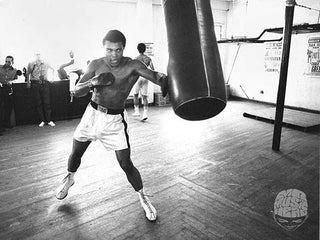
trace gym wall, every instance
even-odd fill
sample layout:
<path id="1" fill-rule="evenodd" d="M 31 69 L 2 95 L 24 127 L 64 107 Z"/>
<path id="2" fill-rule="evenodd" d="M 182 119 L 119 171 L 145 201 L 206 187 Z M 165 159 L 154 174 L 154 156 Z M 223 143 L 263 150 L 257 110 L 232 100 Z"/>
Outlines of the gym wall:
<path id="1" fill-rule="evenodd" d="M 279 72 L 271 71 L 268 68 L 266 58 L 268 44 L 259 44 L 247 43 L 241 45 L 232 71 L 231 71 L 238 47 L 238 44 L 219 44 L 223 65 L 225 77 L 229 82 L 231 89 L 231 95 L 272 103 L 276 102 L 279 78 Z M 285 104 L 289 106 L 313 110 L 320 111 L 320 76 L 311 76 L 306 74 L 308 70 L 308 58 L 307 54 L 309 37 L 320 37 L 320 33 L 309 33 L 307 34 L 293 34 L 292 38 L 287 83 L 286 99 Z M 266 28 L 284 27 L 284 17 L 285 1 L 274 0 L 264 1 L 254 1 L 235 1 L 235 4 L 230 3 L 230 9 L 228 17 L 228 26 L 227 30 L 228 38 L 240 36 L 252 37 L 256 37 Z M 318 22 L 319 12 L 307 10 L 303 8 L 295 7 L 294 24 L 301 24 L 306 23 L 313 24 Z M 300 3 L 315 8 L 320 9 L 320 1 L 316 0 L 306 0 Z M 280 38 L 282 34 L 267 34 L 265 39 L 271 39 Z"/>
<path id="2" fill-rule="evenodd" d="M 85 68 L 87 61 L 104 55 L 104 50 L 101 41 L 108 30 L 113 29 L 119 29 L 125 33 L 127 40 L 127 44 L 124 54 L 126 56 L 135 57 L 138 53 L 136 49 L 136 45 L 143 37 L 138 29 L 145 27 L 137 24 L 137 1 L 130 0 L 120 1 L 94 0 L 49 0 L 45 1 L 41 0 L 0 0 L 0 27 L 5 34 L 0 43 L 0 64 L 3 63 L 6 55 L 13 55 L 15 58 L 15 67 L 20 68 L 26 66 L 28 62 L 34 60 L 34 52 L 41 52 L 44 60 L 48 62 L 56 69 L 63 63 L 69 60 L 68 52 L 73 49 L 75 54 Z M 158 35 L 165 36 L 161 31 L 157 36 L 157 42 L 164 38 Z M 158 13 L 161 8 L 160 4 L 155 4 L 156 12 Z M 156 53 L 164 52 L 155 45 Z M 152 20 L 148 20 L 152 25 Z M 155 54 L 154 59 L 158 58 Z"/>

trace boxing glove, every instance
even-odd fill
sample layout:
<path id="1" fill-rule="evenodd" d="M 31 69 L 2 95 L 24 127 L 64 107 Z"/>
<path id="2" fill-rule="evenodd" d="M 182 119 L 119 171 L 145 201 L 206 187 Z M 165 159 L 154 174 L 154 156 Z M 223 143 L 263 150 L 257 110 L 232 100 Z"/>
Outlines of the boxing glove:
<path id="1" fill-rule="evenodd" d="M 163 98 L 164 96 L 165 98 L 168 93 L 168 77 L 166 75 L 162 75 L 160 79 L 159 80 L 160 85 Z"/>
<path id="2" fill-rule="evenodd" d="M 90 88 L 93 88 L 101 86 L 110 86 L 114 83 L 115 79 L 114 75 L 113 74 L 109 72 L 105 72 L 98 75 L 91 79 L 90 83 Z"/>
<path id="3" fill-rule="evenodd" d="M 21 70 L 17 70 L 16 73 L 17 76 L 21 76 L 22 75 L 22 71 Z"/>

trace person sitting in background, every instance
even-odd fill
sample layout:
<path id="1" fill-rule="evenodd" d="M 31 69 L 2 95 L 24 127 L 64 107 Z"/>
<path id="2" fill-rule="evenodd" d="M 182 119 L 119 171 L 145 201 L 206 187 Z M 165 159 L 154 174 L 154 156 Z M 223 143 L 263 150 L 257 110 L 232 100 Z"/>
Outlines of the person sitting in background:
<path id="1" fill-rule="evenodd" d="M 139 109 L 139 91 L 140 93 L 142 98 L 143 104 L 143 110 L 144 108 L 142 119 L 140 120 L 144 121 L 147 120 L 148 116 L 147 114 L 148 108 L 148 80 L 140 76 L 137 82 L 134 87 L 133 94 L 134 92 L 134 111 L 133 116 L 140 116 Z M 149 68 L 154 71 L 154 67 L 151 58 L 144 54 L 146 50 L 146 45 L 143 43 L 139 43 L 137 46 L 137 50 L 138 50 L 140 54 L 135 58 L 138 60 L 142 62 Z"/>
<path id="2" fill-rule="evenodd" d="M 37 112 L 41 122 L 40 121 L 39 127 L 43 127 L 46 123 L 51 126 L 56 126 L 51 120 L 50 92 L 50 84 L 48 80 L 48 71 L 50 68 L 53 72 L 55 70 L 42 60 L 40 53 L 35 53 L 36 60 L 28 64 L 27 75 L 27 87 L 29 88 L 31 87 L 32 92 L 36 107 Z"/>
<path id="3" fill-rule="evenodd" d="M 58 74 L 60 79 L 63 80 L 63 79 L 67 79 L 71 82 L 69 82 L 69 87 L 70 95 L 71 99 L 70 102 L 73 102 L 73 90 L 75 86 L 80 79 L 81 75 L 84 74 L 83 70 L 82 70 L 74 56 L 74 52 L 70 50 L 69 54 L 70 60 L 68 63 L 62 64 L 58 70 Z"/>
<path id="4" fill-rule="evenodd" d="M 70 51 L 69 53 L 70 61 L 67 63 L 61 65 L 58 71 L 60 79 L 62 79 L 60 76 L 67 76 L 64 79 L 69 79 L 71 74 L 73 73 L 77 75 L 77 78 L 76 83 L 77 83 L 83 73 L 84 73 L 82 69 L 79 65 L 78 62 L 75 57 L 73 51 Z"/>
<path id="5" fill-rule="evenodd" d="M 4 127 L 8 128 L 12 128 L 11 122 L 10 119 L 13 108 L 13 96 L 12 81 L 18 78 L 16 77 L 22 75 L 22 72 L 13 67 L 14 62 L 14 58 L 11 56 L 7 56 L 5 60 L 5 64 L 4 65 L 0 65 L 0 135 L 3 135 Z"/>

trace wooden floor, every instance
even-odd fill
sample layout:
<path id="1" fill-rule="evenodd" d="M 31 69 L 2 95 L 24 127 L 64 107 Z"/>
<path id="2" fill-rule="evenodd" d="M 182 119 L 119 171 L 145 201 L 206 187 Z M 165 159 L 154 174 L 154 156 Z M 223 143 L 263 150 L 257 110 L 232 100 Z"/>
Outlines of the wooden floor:
<path id="1" fill-rule="evenodd" d="M 249 102 L 229 101 L 225 110 L 217 116 L 205 121 L 191 122 L 180 119 L 173 112 L 171 107 L 150 107 L 148 122 L 142 122 L 130 116 L 130 132 L 132 151 L 132 159 L 142 175 L 146 192 L 153 195 L 151 199 L 158 211 L 159 218 L 154 224 L 147 221 L 136 194 L 128 183 L 124 174 L 117 163 L 113 152 L 107 152 L 99 142 L 92 143 L 84 156 L 82 164 L 75 177 L 76 183 L 71 189 L 66 199 L 59 201 L 54 197 L 55 189 L 65 174 L 67 159 L 71 148 L 72 136 L 79 119 L 57 122 L 56 127 L 45 127 L 41 129 L 35 125 L 19 126 L 7 131 L 0 139 L 0 240 L 15 239 L 84 239 L 165 239 L 272 240 L 319 240 L 319 133 L 308 133 L 286 128 L 282 130 L 281 152 L 271 151 L 273 125 L 243 117 L 243 111 L 263 109 L 269 106 Z M 296 231 L 290 232 L 283 229 L 275 223 L 272 217 L 273 203 L 279 191 L 296 187 L 307 194 L 309 219 Z M 132 114 L 132 109 L 128 109 L 128 113 Z"/>

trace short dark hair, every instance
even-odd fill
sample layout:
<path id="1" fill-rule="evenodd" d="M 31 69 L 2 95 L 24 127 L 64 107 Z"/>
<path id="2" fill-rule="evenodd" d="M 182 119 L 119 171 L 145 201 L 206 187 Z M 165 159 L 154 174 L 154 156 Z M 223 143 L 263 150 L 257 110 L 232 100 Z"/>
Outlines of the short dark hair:
<path id="1" fill-rule="evenodd" d="M 144 53 L 146 50 L 146 45 L 143 43 L 139 43 L 137 46 L 137 51 L 138 49 L 139 53 Z"/>
<path id="2" fill-rule="evenodd" d="M 102 41 L 102 42 L 104 45 L 106 41 L 109 41 L 114 43 L 117 42 L 122 42 L 124 48 L 126 44 L 126 39 L 124 35 L 120 31 L 116 30 L 110 30 L 105 36 Z"/>
<path id="3" fill-rule="evenodd" d="M 10 56 L 6 56 L 6 59 L 9 58 L 13 59 L 11 60 L 14 61 L 14 57 L 9 55 Z"/>

